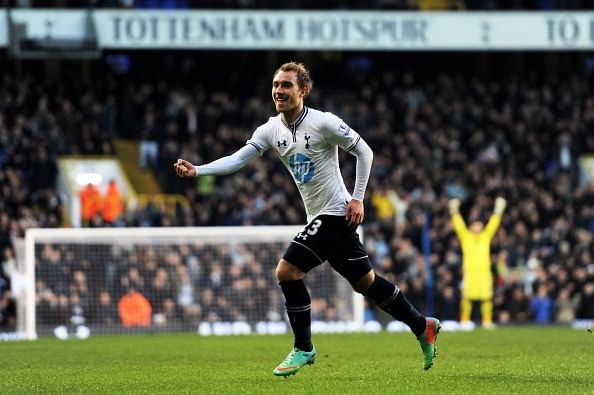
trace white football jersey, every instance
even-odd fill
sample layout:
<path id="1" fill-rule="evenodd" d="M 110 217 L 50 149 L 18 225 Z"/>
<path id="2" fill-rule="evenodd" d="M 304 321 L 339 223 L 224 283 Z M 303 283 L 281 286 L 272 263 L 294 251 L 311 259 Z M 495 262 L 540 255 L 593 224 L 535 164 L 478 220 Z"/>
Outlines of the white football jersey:
<path id="1" fill-rule="evenodd" d="M 329 112 L 323 112 L 305 107 L 296 121 L 290 125 L 283 122 L 280 114 L 274 117 L 269 118 L 268 122 L 258 127 L 247 142 L 256 148 L 261 155 L 270 148 L 274 150 L 291 174 L 298 188 L 304 203 L 308 222 L 320 214 L 337 215 L 344 215 L 347 203 L 352 199 L 345 185 L 339 167 L 338 146 L 347 151 L 352 150 L 357 144 L 361 137 L 337 116 Z"/>

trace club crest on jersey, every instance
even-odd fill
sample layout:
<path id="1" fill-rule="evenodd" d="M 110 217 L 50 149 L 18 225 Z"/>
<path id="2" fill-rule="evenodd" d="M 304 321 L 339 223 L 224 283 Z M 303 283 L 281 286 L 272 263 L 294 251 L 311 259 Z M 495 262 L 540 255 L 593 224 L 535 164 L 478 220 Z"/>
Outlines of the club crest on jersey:
<path id="1" fill-rule="evenodd" d="M 338 132 L 344 136 L 348 136 L 351 130 L 350 127 L 345 124 L 341 124 L 338 129 Z"/>
<path id="2" fill-rule="evenodd" d="M 313 178 L 315 173 L 315 166 L 313 161 L 308 157 L 300 153 L 291 155 L 288 159 L 288 164 L 292 174 L 297 183 L 306 183 L 310 182 Z"/>
<path id="3" fill-rule="evenodd" d="M 306 149 L 310 149 L 310 146 L 309 141 L 311 137 L 311 136 L 306 133 L 304 136 L 304 138 L 306 141 L 305 147 Z"/>

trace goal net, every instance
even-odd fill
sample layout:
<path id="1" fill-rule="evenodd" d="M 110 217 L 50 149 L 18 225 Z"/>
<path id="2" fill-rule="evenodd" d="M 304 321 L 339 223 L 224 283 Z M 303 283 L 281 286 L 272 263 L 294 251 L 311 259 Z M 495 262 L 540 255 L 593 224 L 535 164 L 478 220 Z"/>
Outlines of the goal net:
<path id="1" fill-rule="evenodd" d="M 263 226 L 257 227 L 32 229 L 27 231 L 25 243 L 25 284 L 19 319 L 20 331 L 28 338 L 54 334 L 59 337 L 86 336 L 90 333 L 99 334 L 169 331 L 196 331 L 203 335 L 284 333 L 288 330 L 283 297 L 275 277 L 276 264 L 290 241 L 303 228 L 298 226 Z M 347 281 L 339 277 L 327 263 L 309 272 L 306 280 L 312 299 L 313 331 L 348 331 L 361 329 L 363 317 L 363 299 L 352 291 Z"/>

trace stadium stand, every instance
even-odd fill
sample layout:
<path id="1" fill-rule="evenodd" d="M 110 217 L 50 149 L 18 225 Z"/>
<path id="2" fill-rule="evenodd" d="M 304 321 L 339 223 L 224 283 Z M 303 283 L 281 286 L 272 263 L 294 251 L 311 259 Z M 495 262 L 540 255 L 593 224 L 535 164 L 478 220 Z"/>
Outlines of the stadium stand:
<path id="1" fill-rule="evenodd" d="M 367 201 L 366 242 L 376 269 L 397 283 L 422 310 L 433 309 L 444 319 L 458 319 L 461 254 L 449 224 L 446 205 L 449 198 L 458 197 L 467 203 L 461 209 L 466 218 L 482 218 L 490 212 L 495 195 L 504 195 L 510 204 L 494 242 L 492 252 L 496 274 L 495 321 L 501 324 L 533 321 L 568 322 L 575 318 L 594 318 L 592 298 L 594 286 L 594 183 L 580 183 L 577 160 L 581 154 L 594 152 L 594 75 L 582 56 L 563 60 L 552 55 L 518 55 L 519 67 L 510 69 L 500 56 L 450 59 L 444 56 L 357 54 L 313 64 L 316 89 L 306 104 L 338 113 L 364 136 L 376 153 Z M 127 211 L 118 226 L 302 224 L 305 220 L 298 193 L 277 162 L 267 155 L 238 174 L 207 181 L 205 185 L 177 180 L 171 166 L 178 156 L 200 163 L 230 153 L 245 143 L 254 128 L 273 112 L 268 104 L 270 72 L 257 54 L 242 54 L 242 59 L 256 64 L 247 67 L 260 70 L 250 82 L 236 76 L 213 75 L 207 82 L 196 76 L 221 60 L 206 56 L 199 62 L 180 54 L 173 63 L 165 57 L 155 70 L 139 72 L 143 53 L 131 57 L 138 73 L 107 72 L 105 63 L 93 63 L 85 78 L 67 85 L 64 78 L 44 79 L 42 73 L 4 73 L 0 86 L 0 245 L 3 255 L 1 289 L 6 292 L 14 248 L 10 240 L 31 227 L 57 227 L 63 223 L 60 198 L 54 189 L 57 154 L 113 154 L 115 137 L 142 140 L 150 125 L 159 150 L 154 169 L 164 191 L 185 194 L 192 208 L 171 214 L 155 206 Z M 68 251 L 47 251 L 39 270 L 67 271 L 58 284 L 38 283 L 39 311 L 61 308 L 66 315 L 91 291 L 102 303 L 101 311 L 91 311 L 88 320 L 116 321 L 117 303 L 126 289 L 87 286 L 84 267 L 67 264 Z M 167 289 L 173 276 L 183 285 L 190 273 L 179 255 L 170 267 L 154 267 L 144 273 L 123 272 L 118 287 L 134 278 L 150 286 L 150 296 L 162 315 L 177 314 L 194 319 L 216 319 L 226 315 L 250 314 L 250 309 L 228 310 L 212 285 L 198 284 L 202 300 L 221 304 L 218 317 L 200 317 L 199 305 L 181 303 L 183 289 Z M 431 272 L 422 265 L 422 229 L 427 215 L 431 216 Z M 272 277 L 264 284 L 254 280 L 254 274 L 239 272 L 231 265 L 220 266 L 230 278 L 246 275 L 248 287 L 274 287 Z M 536 296 L 547 297 L 553 308 L 543 311 Z M 344 166 L 345 182 L 352 184 L 354 167 Z M 10 317 L 15 309 L 6 307 L 2 296 L 2 315 Z M 484 74 L 475 72 L 477 64 L 491 63 Z M 429 294 L 424 285 L 429 275 L 435 284 Z M 541 73 L 535 72 L 543 60 L 550 64 Z M 171 73 L 187 81 L 175 83 Z M 4 318 L 2 325 L 11 326 L 14 322 Z M 99 219 L 93 226 L 108 226 Z M 62 73 L 74 72 L 65 66 Z"/>

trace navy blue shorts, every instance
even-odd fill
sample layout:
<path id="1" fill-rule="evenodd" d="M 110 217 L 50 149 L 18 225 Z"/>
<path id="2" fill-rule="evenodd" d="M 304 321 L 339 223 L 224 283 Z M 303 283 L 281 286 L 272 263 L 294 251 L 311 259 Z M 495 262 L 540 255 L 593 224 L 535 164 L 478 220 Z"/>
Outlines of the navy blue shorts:
<path id="1" fill-rule="evenodd" d="M 344 216 L 320 215 L 315 218 L 300 231 L 294 238 L 283 256 L 284 259 L 306 273 L 315 267 L 321 265 L 326 261 L 340 274 L 351 282 L 358 280 L 372 269 L 367 252 L 361 242 L 355 227 L 349 226 Z"/>

